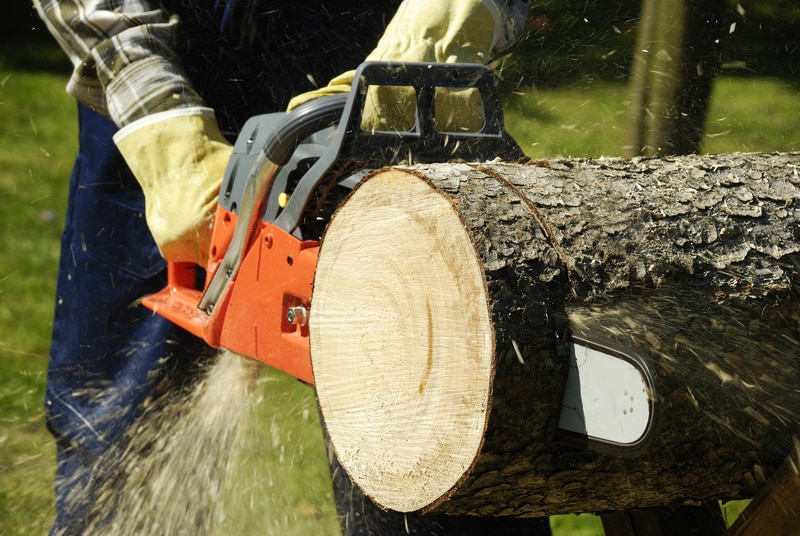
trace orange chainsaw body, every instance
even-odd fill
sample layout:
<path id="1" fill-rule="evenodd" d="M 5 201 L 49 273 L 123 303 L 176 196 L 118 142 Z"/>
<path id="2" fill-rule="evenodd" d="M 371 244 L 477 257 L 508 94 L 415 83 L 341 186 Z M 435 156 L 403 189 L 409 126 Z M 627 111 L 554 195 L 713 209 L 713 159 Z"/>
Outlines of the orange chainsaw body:
<path id="1" fill-rule="evenodd" d="M 251 357 L 290 374 L 309 384 L 313 384 L 308 338 L 308 324 L 300 317 L 293 324 L 287 317 L 290 309 L 301 307 L 307 312 L 310 306 L 312 286 L 318 251 L 318 242 L 301 240 L 270 223 L 261 221 L 254 231 L 238 272 L 227 286 L 224 294 L 211 312 L 200 310 L 199 305 L 204 289 L 198 288 L 198 267 L 190 263 L 168 263 L 168 285 L 159 292 L 145 298 L 142 304 L 205 341 L 213 347 L 222 348 Z M 236 215 L 218 206 L 206 282 L 211 280 L 230 241 L 236 221 Z"/>

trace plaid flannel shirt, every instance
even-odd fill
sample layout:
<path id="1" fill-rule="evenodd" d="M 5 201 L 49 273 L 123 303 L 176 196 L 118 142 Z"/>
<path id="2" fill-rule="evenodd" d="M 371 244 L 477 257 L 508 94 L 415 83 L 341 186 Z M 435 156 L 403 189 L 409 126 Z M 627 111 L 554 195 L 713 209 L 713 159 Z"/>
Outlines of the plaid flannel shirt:
<path id="1" fill-rule="evenodd" d="M 201 97 L 191 86 L 175 46 L 179 19 L 165 10 L 159 0 L 33 0 L 36 8 L 52 34 L 69 56 L 74 68 L 66 90 L 81 102 L 112 119 L 121 127 L 154 113 L 181 108 L 198 108 L 206 106 Z M 523 31 L 530 0 L 482 0 L 497 19 L 495 52 L 511 45 Z"/>
<path id="2" fill-rule="evenodd" d="M 66 90 L 81 102 L 112 119 L 121 127 L 150 114 L 178 108 L 205 107 L 200 97 L 191 87 L 174 46 L 178 22 L 177 18 L 164 10 L 158 0 L 34 0 L 35 6 L 51 32 L 70 58 L 74 68 Z"/>

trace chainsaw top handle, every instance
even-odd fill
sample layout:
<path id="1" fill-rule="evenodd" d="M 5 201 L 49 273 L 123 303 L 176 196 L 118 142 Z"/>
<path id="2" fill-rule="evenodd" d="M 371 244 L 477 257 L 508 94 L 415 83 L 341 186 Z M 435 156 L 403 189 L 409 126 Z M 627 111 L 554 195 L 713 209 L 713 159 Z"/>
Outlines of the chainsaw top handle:
<path id="1" fill-rule="evenodd" d="M 288 162 L 299 143 L 314 133 L 339 121 L 348 99 L 348 94 L 340 94 L 321 97 L 305 103 L 286 115 L 276 128 L 273 136 L 269 138 L 263 149 L 264 158 L 279 166 L 283 166 Z M 252 172 L 257 174 L 258 161 L 253 167 Z"/>
<path id="2" fill-rule="evenodd" d="M 341 95 L 316 99 L 305 104 L 284 116 L 252 166 L 245 184 L 237 221 L 232 237 L 221 263 L 212 276 L 199 304 L 199 308 L 210 314 L 221 297 L 230 280 L 235 278 L 255 227 L 262 217 L 265 209 L 265 200 L 269 196 L 275 175 L 289 160 L 300 142 L 315 132 L 329 126 L 340 118 L 346 101 L 346 95 Z"/>
<path id="3" fill-rule="evenodd" d="M 337 129 L 326 151 L 297 184 L 288 203 L 273 222 L 288 232 L 294 231 L 300 223 L 309 200 L 319 189 L 325 178 L 335 177 L 334 168 L 347 168 L 374 169 L 390 165 L 455 161 L 485 161 L 500 157 L 506 160 L 514 160 L 524 157 L 524 153 L 504 129 L 502 103 L 494 74 L 488 67 L 478 64 L 364 62 L 358 68 Z M 363 129 L 365 106 L 372 86 L 401 87 L 413 88 L 415 95 L 416 113 L 414 125 L 408 130 L 383 130 Z M 472 89 L 477 91 L 482 105 L 483 126 L 475 131 L 439 131 L 436 126 L 435 93 L 439 88 L 454 90 Z"/>

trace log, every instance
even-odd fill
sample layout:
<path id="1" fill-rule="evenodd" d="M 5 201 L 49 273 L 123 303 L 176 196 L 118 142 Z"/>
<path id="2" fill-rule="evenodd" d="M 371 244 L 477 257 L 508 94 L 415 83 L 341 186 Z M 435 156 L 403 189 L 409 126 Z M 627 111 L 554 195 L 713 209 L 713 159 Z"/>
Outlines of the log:
<path id="1" fill-rule="evenodd" d="M 390 510 L 495 516 L 536 517 L 576 512 L 603 512 L 751 497 L 786 457 L 798 432 L 800 405 L 798 274 L 800 266 L 799 154 L 736 154 L 714 156 L 422 165 L 379 170 L 364 179 L 333 216 L 321 244 L 310 313 L 311 356 L 318 401 L 337 457 L 354 482 L 379 505 Z M 558 427 L 573 335 L 597 338 L 636 353 L 652 374 L 656 416 L 646 442 L 635 449 L 600 449 L 568 440 Z"/>

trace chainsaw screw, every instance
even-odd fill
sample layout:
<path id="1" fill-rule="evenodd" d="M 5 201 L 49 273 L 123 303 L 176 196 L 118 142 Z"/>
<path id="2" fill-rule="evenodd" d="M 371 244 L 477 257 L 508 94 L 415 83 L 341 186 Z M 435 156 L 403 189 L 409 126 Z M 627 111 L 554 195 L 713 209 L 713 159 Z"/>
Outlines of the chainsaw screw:
<path id="1" fill-rule="evenodd" d="M 308 318 L 308 313 L 307 309 L 303 306 L 297 306 L 291 307 L 287 310 L 286 318 L 289 323 L 293 325 L 304 326 L 307 324 Z"/>
<path id="2" fill-rule="evenodd" d="M 273 237 L 270 233 L 265 236 L 264 242 L 265 240 L 265 245 L 268 249 L 272 248 L 273 244 Z"/>

